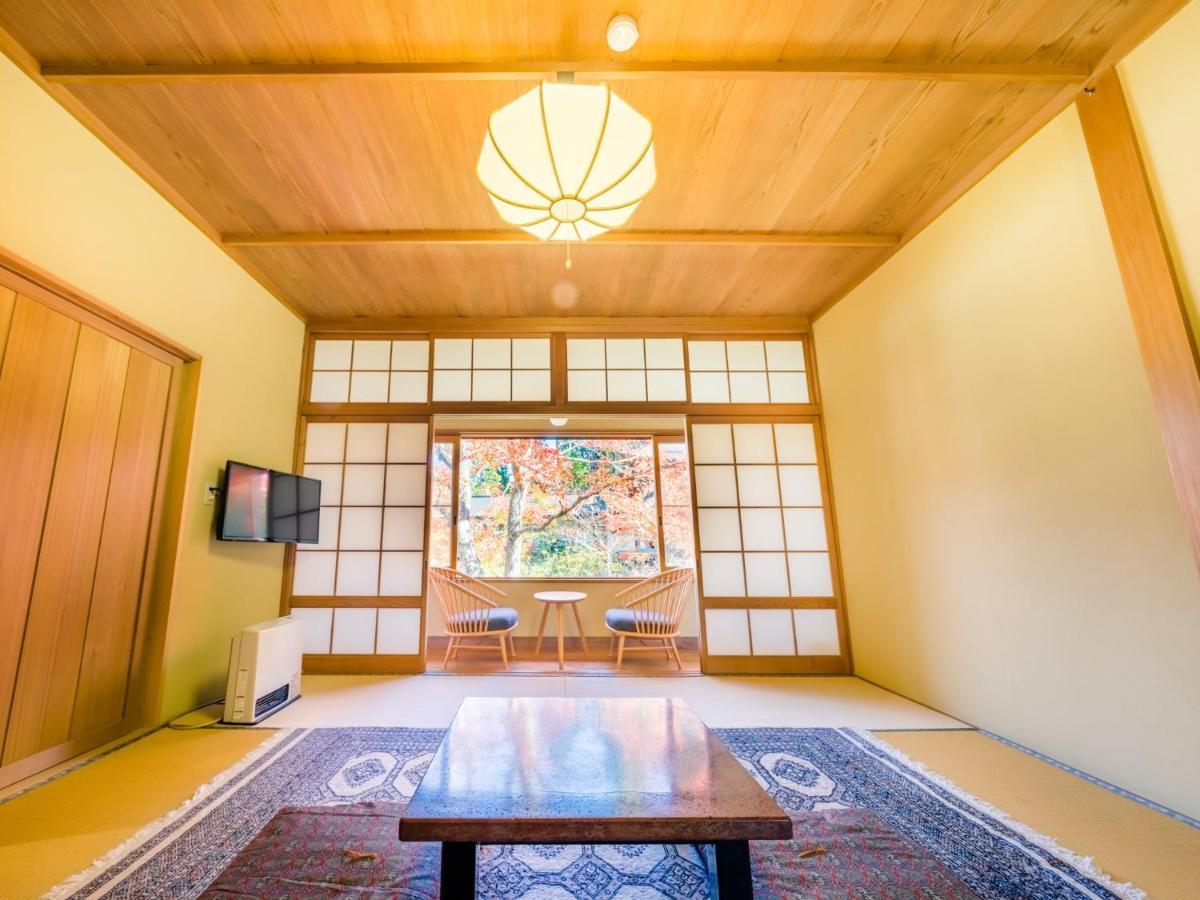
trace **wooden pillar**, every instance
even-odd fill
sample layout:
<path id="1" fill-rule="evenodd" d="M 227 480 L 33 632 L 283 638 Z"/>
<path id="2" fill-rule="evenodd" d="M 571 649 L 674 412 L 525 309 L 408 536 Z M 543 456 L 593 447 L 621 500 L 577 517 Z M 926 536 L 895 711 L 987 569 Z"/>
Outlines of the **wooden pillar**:
<path id="1" fill-rule="evenodd" d="M 1093 89 L 1080 95 L 1076 103 L 1107 220 L 1177 494 L 1196 559 L 1200 566 L 1200 366 L 1184 303 L 1117 70 L 1110 69 L 1093 81 Z"/>

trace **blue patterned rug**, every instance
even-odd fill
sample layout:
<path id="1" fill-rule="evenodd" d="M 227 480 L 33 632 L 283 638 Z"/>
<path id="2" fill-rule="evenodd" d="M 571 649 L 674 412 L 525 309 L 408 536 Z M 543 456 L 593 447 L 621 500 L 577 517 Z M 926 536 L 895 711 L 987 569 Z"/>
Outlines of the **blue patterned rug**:
<path id="1" fill-rule="evenodd" d="M 198 791 L 191 800 L 52 892 L 52 898 L 194 898 L 217 882 L 210 897 L 436 897 L 437 845 L 403 845 L 393 840 L 396 816 L 419 782 L 442 736 L 439 730 L 392 728 L 282 730 L 240 763 Z M 752 842 L 756 897 L 1140 898 L 1141 891 L 1112 882 L 1089 864 L 954 787 L 870 735 L 845 729 L 734 729 L 715 732 L 793 819 L 797 834 L 792 842 Z M 709 848 L 697 846 L 555 846 L 537 847 L 489 846 L 480 850 L 479 896 L 506 900 L 712 898 Z M 376 822 L 353 834 L 388 857 L 409 856 L 340 894 L 327 872 L 333 863 L 357 873 L 374 870 L 340 860 L 348 830 L 312 833 L 312 821 Z M 321 808 L 358 803 L 347 815 L 323 817 L 294 807 Z M 289 877 L 255 881 L 254 866 L 288 870 Z"/>

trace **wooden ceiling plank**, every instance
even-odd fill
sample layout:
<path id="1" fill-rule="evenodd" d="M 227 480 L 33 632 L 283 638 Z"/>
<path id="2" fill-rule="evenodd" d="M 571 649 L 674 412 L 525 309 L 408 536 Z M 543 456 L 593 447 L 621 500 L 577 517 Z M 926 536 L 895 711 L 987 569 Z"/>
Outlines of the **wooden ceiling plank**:
<path id="1" fill-rule="evenodd" d="M 899 244 L 878 255 L 877 260 L 842 290 L 812 312 L 812 319 L 816 321 L 852 292 L 910 241 L 1068 106 L 1080 95 L 1081 87 L 1066 84 L 1004 140 L 967 170 L 964 174 L 936 196 L 909 222 Z M 1133 25 L 1118 34 L 1094 66 L 1097 75 L 1102 75 L 1167 21 L 1186 4 L 1189 0 L 1155 0 L 1147 5 Z"/>
<path id="2" fill-rule="evenodd" d="M 144 157 L 118 136 L 114 130 L 65 87 L 50 84 L 41 78 L 38 63 L 4 27 L 0 26 L 0 50 L 119 158 L 141 177 L 186 219 L 221 247 L 218 232 L 173 185 L 159 175 Z M 231 248 L 223 248 L 228 255 L 284 307 L 303 322 L 307 319 L 307 312 L 290 297 L 251 260 Z"/>
<path id="3" fill-rule="evenodd" d="M 673 78 L 890 80 L 911 81 L 960 81 L 990 83 L 1082 83 L 1092 74 L 1088 66 L 1077 64 L 1029 64 L 946 62 L 866 62 L 854 60 L 784 61 L 694 61 L 678 60 L 654 62 L 575 59 L 498 63 L 491 62 L 369 63 L 333 64 L 91 65 L 43 65 L 41 75 L 48 83 L 59 84 L 267 81 L 286 82 L 345 79 L 387 79 L 476 81 L 536 80 L 562 72 L 574 72 L 579 80 L 607 81 Z"/>
<path id="4" fill-rule="evenodd" d="M 266 234 L 237 233 L 222 235 L 224 246 L 330 246 L 364 244 L 467 244 L 564 246 L 561 242 L 548 242 L 515 228 L 496 230 L 398 230 L 331 232 L 293 232 Z M 867 233 L 813 233 L 770 231 L 639 230 L 616 230 L 592 238 L 587 244 L 700 245 L 769 245 L 799 247 L 850 247 L 878 248 L 898 244 L 899 235 Z"/>

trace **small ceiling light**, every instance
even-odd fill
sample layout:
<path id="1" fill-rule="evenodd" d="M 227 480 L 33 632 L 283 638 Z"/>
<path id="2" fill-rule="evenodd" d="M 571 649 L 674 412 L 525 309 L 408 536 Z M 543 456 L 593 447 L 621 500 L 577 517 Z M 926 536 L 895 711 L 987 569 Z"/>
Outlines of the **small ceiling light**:
<path id="1" fill-rule="evenodd" d="M 607 43 L 614 52 L 625 52 L 632 48 L 638 39 L 639 35 L 636 21 L 631 15 L 618 15 L 611 20 L 607 29 Z"/>
<path id="2" fill-rule="evenodd" d="M 551 417 L 549 420 L 550 424 L 556 427 L 563 427 L 568 423 L 568 419 L 564 417 Z"/>

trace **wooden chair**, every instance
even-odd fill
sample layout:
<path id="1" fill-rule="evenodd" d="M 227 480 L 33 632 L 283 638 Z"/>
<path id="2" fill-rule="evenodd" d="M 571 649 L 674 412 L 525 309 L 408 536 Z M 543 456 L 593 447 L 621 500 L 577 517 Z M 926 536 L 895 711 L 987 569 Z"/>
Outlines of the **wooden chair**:
<path id="1" fill-rule="evenodd" d="M 612 636 L 611 641 L 616 642 L 617 666 L 619 670 L 625 651 L 665 651 L 668 659 L 673 657 L 680 671 L 682 666 L 675 642 L 684 608 L 694 595 L 694 574 L 691 568 L 672 568 L 645 579 L 617 594 L 615 599 L 624 601 L 621 608 L 608 610 L 605 615 L 605 623 Z M 658 643 L 626 647 L 626 638 Z"/>
<path id="2" fill-rule="evenodd" d="M 504 592 L 478 579 L 453 569 L 442 567 L 429 567 L 430 587 L 440 606 L 444 623 L 444 631 L 449 640 L 443 663 L 443 668 L 462 650 L 479 650 L 490 649 L 490 644 L 463 644 L 464 639 L 497 637 L 504 666 L 508 669 L 509 652 L 515 657 L 515 647 L 512 643 L 512 633 L 518 623 L 518 612 L 514 609 L 497 605 L 496 600 L 507 596 Z"/>

